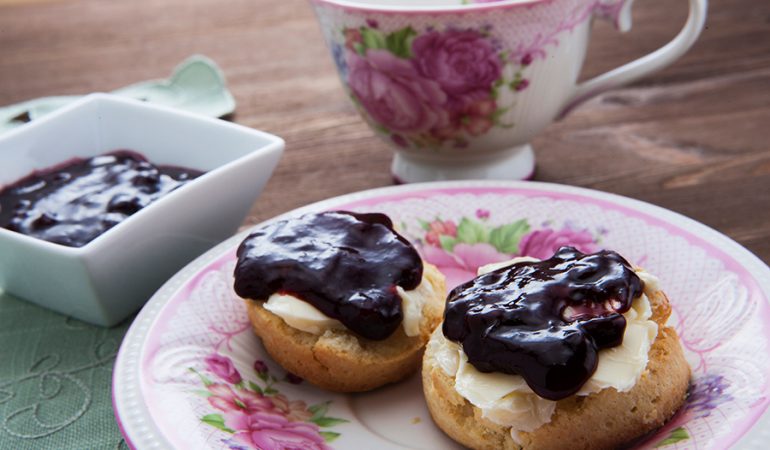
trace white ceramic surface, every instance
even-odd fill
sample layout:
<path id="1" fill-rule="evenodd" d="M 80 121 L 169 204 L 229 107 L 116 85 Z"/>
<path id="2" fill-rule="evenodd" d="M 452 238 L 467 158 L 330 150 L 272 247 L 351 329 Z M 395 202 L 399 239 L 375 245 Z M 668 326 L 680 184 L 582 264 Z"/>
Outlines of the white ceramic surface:
<path id="1" fill-rule="evenodd" d="M 452 182 L 409 185 L 356 193 L 311 205 L 286 215 L 333 209 L 385 212 L 421 253 L 447 276 L 448 288 L 472 277 L 477 266 L 521 255 L 543 257 L 559 245 L 572 244 L 586 252 L 609 247 L 658 276 L 675 310 L 670 322 L 676 328 L 694 374 L 691 395 L 683 408 L 666 426 L 639 444 L 639 448 L 695 449 L 766 448 L 770 418 L 766 412 L 770 399 L 770 269 L 752 254 L 722 234 L 675 213 L 638 201 L 586 189 L 532 182 Z M 114 368 L 113 399 L 116 416 L 129 446 L 138 449 L 192 448 L 231 449 L 258 448 L 265 450 L 288 448 L 317 449 L 446 449 L 459 448 L 434 426 L 423 401 L 419 377 L 361 395 L 338 395 L 298 382 L 269 359 L 251 330 L 244 306 L 232 290 L 235 249 L 247 233 L 241 233 L 206 253 L 174 276 L 142 310 L 125 337 Z"/>
<path id="2" fill-rule="evenodd" d="M 688 21 L 678 36 L 657 51 L 585 82 L 577 83 L 588 45 L 593 18 L 611 19 L 622 32 L 630 29 L 632 0 L 520 0 L 487 1 L 464 5 L 458 0 L 444 0 L 408 2 L 403 0 L 311 0 L 346 92 L 367 123 L 398 154 L 392 166 L 393 176 L 403 182 L 485 178 L 492 179 L 526 179 L 534 172 L 534 159 L 528 142 L 544 128 L 582 102 L 606 90 L 626 84 L 675 61 L 689 49 L 703 29 L 708 0 L 689 0 L 690 10 Z"/>
<path id="3" fill-rule="evenodd" d="M 65 247 L 0 228 L 0 288 L 13 295 L 91 323 L 107 326 L 115 324 L 140 307 L 165 280 L 193 258 L 236 231 L 273 171 L 283 151 L 283 140 L 275 136 L 223 121 L 102 94 L 94 94 L 0 137 L 0 186 L 12 183 L 36 170 L 50 167 L 76 157 L 87 158 L 113 150 L 130 149 L 145 155 L 152 163 L 193 168 L 207 173 L 145 208 L 81 248 Z"/>

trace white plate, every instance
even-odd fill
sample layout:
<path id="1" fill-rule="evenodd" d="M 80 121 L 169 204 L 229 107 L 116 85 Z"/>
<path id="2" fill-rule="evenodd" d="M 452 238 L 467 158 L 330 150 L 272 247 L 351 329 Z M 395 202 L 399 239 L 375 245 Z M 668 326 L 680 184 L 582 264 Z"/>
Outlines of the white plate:
<path id="1" fill-rule="evenodd" d="M 572 187 L 530 182 L 450 182 L 392 187 L 352 194 L 317 203 L 287 214 L 334 209 L 385 212 L 426 257 L 448 276 L 448 286 L 472 276 L 478 265 L 524 253 L 544 258 L 561 244 L 573 244 L 584 250 L 612 248 L 658 276 L 673 305 L 672 324 L 677 328 L 694 375 L 692 393 L 686 405 L 669 424 L 638 446 L 647 447 L 723 449 L 738 444 L 741 448 L 762 449 L 770 437 L 770 418 L 767 414 L 770 365 L 770 268 L 731 239 L 703 225 L 662 208 L 610 194 Z M 269 358 L 250 329 L 244 306 L 231 289 L 236 248 L 246 233 L 223 242 L 178 273 L 150 300 L 128 331 L 119 353 L 113 376 L 114 413 L 131 448 L 236 448 L 443 449 L 458 448 L 434 426 L 423 402 L 419 377 L 363 395 L 340 395 L 297 383 Z"/>

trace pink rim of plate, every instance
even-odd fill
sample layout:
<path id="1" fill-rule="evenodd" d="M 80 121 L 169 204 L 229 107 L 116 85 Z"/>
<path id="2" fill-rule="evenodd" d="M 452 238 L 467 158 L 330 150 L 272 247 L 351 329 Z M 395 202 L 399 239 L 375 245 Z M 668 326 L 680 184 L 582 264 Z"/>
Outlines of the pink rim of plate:
<path id="1" fill-rule="evenodd" d="M 358 2 L 354 0 L 310 0 L 311 3 L 330 6 L 342 9 L 348 12 L 383 13 L 384 14 L 459 14 L 488 11 L 500 9 L 508 9 L 522 7 L 531 8 L 540 4 L 547 4 L 559 0 L 503 0 L 495 2 L 449 5 L 434 6 L 418 5 L 419 6 L 392 5 L 394 6 L 382 4 L 378 5 Z"/>
<path id="2" fill-rule="evenodd" d="M 722 262 L 726 269 L 736 274 L 750 293 L 750 298 L 759 297 L 760 313 L 765 324 L 764 337 L 770 341 L 770 269 L 754 255 L 731 239 L 715 230 L 677 213 L 640 201 L 612 194 L 581 188 L 536 182 L 504 182 L 470 181 L 466 182 L 445 182 L 414 184 L 369 190 L 321 201 L 286 213 L 270 220 L 278 220 L 284 217 L 314 211 L 333 209 L 351 209 L 410 199 L 424 199 L 439 195 L 466 194 L 508 194 L 544 197 L 559 200 L 568 200 L 596 205 L 603 209 L 617 211 L 628 217 L 640 219 L 646 223 L 666 230 L 669 234 L 684 238 L 689 243 L 706 251 L 709 255 Z M 143 374 L 147 363 L 159 346 L 159 340 L 179 304 L 195 286 L 200 275 L 232 259 L 237 244 L 248 234 L 247 230 L 211 249 L 206 255 L 215 255 L 192 276 L 188 276 L 171 295 L 154 296 L 149 303 L 155 300 L 164 302 L 150 319 L 152 323 L 143 337 L 139 352 L 141 364 L 138 368 L 142 401 L 146 414 L 151 418 L 152 400 L 147 398 Z M 743 420 L 716 444 L 714 448 L 726 448 L 740 439 L 766 411 L 770 401 L 770 397 L 759 400 Z M 116 394 L 118 374 L 116 370 L 113 376 L 112 396 L 114 413 L 120 430 L 130 448 L 137 448 L 128 434 L 117 407 Z M 746 266 L 751 265 L 754 272 L 765 272 L 766 284 L 761 286 L 755 277 Z M 126 335 L 127 338 L 147 314 L 145 308 L 137 317 Z M 124 341 L 116 359 L 116 368 L 128 351 Z M 167 282 L 169 286 L 188 270 L 184 269 Z M 158 439 L 166 434 L 158 429 Z M 746 263 L 738 262 L 736 255 Z"/>

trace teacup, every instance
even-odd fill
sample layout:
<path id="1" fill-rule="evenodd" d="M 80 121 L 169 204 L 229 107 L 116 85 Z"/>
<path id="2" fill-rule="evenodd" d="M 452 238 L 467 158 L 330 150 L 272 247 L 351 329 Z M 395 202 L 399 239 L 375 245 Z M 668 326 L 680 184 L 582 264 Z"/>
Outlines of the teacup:
<path id="1" fill-rule="evenodd" d="M 610 19 L 621 32 L 630 29 L 632 0 L 507 0 L 470 3 L 466 0 L 311 0 L 347 93 L 368 124 L 397 151 L 391 168 L 395 179 L 402 182 L 479 178 L 496 179 L 528 179 L 534 172 L 535 158 L 529 141 L 546 126 L 592 96 L 630 82 L 670 64 L 688 50 L 703 29 L 708 0 L 689 0 L 689 18 L 679 35 L 659 50 L 587 81 L 577 83 L 589 41 L 592 18 Z"/>

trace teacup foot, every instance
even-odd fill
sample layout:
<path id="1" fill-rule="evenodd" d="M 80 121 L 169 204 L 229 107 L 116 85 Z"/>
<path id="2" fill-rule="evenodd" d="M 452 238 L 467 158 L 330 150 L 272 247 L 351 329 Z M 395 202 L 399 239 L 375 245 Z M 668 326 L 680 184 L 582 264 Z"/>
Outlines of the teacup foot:
<path id="1" fill-rule="evenodd" d="M 529 180 L 534 176 L 535 168 L 535 157 L 531 145 L 527 144 L 514 147 L 501 155 L 486 159 L 474 160 L 447 161 L 417 158 L 401 153 L 396 153 L 391 168 L 393 178 L 396 183 L 409 183 L 448 180 L 481 179 L 502 180 Z"/>

